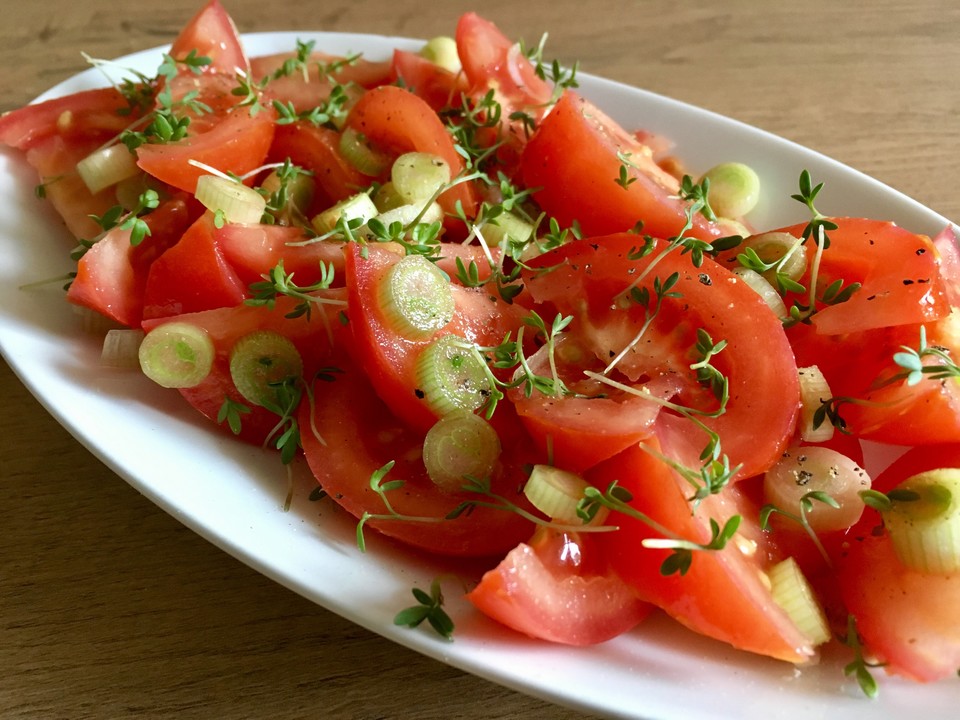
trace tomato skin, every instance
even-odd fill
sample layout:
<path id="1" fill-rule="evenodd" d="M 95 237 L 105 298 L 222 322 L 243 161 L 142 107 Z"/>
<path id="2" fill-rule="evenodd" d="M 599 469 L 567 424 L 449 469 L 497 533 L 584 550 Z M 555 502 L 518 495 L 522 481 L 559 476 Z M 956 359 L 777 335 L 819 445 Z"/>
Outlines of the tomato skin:
<path id="1" fill-rule="evenodd" d="M 269 330 L 280 333 L 290 340 L 300 353 L 304 368 L 304 377 L 312 378 L 319 369 L 328 364 L 333 356 L 337 328 L 334 305 L 322 305 L 308 318 L 303 315 L 293 318 L 287 317 L 298 301 L 281 296 L 273 308 L 242 304 L 144 321 L 143 328 L 148 332 L 165 323 L 173 321 L 186 322 L 205 329 L 214 345 L 216 353 L 210 375 L 196 387 L 179 389 L 180 394 L 198 411 L 225 432 L 230 432 L 226 425 L 218 422 L 218 414 L 226 398 L 245 405 L 250 412 L 241 414 L 241 429 L 237 436 L 241 440 L 254 444 L 262 444 L 271 438 L 280 420 L 279 416 L 261 407 L 252 404 L 241 396 L 231 378 L 229 366 L 230 353 L 236 342 L 245 335 L 258 330 Z M 331 300 L 343 300 L 342 290 L 324 291 L 324 297 Z"/>
<path id="2" fill-rule="evenodd" d="M 239 71 L 245 71 L 249 66 L 238 32 L 232 19 L 219 0 L 209 0 L 186 25 L 175 40 L 169 53 L 171 57 L 177 60 L 184 58 L 192 51 L 196 51 L 197 56 L 210 58 L 211 63 L 203 68 L 207 72 L 221 72 L 233 76 Z"/>
<path id="3" fill-rule="evenodd" d="M 799 407 L 799 385 L 795 361 L 780 322 L 756 294 L 722 267 L 705 257 L 702 267 L 694 268 L 688 256 L 673 250 L 662 257 L 645 283 L 649 288 L 655 276 L 667 277 L 676 272 L 679 278 L 673 289 L 680 297 L 666 298 L 640 344 L 618 364 L 616 370 L 631 379 L 674 372 L 684 389 L 678 402 L 691 407 L 713 409 L 717 400 L 701 387 L 688 366 L 697 360 L 692 354 L 698 329 L 704 328 L 716 343 L 726 339 L 728 345 L 710 361 L 728 379 L 729 397 L 725 412 L 718 417 L 702 420 L 721 437 L 722 451 L 729 456 L 731 465 L 743 464 L 738 479 L 766 470 L 780 455 L 793 434 Z M 564 314 L 578 318 L 566 329 L 604 363 L 629 344 L 645 321 L 645 309 L 632 301 L 622 308 L 614 299 L 624 292 L 658 254 L 656 250 L 640 259 L 630 259 L 638 243 L 638 236 L 626 233 L 572 242 L 537 258 L 523 278 L 534 300 L 551 304 Z M 707 436 L 689 422 L 691 433 L 703 447 Z M 537 274 L 536 268 L 552 267 L 550 272 Z"/>
<path id="4" fill-rule="evenodd" d="M 143 219 L 152 231 L 136 248 L 130 244 L 130 231 L 117 228 L 110 231 L 85 253 L 78 263 L 77 274 L 70 286 L 67 296 L 69 301 L 92 309 L 126 326 L 135 327 L 139 325 L 143 315 L 143 305 L 149 268 L 155 258 L 178 241 L 192 221 L 191 208 L 183 197 L 166 201 Z"/>
<path id="5" fill-rule="evenodd" d="M 520 164 L 520 176 L 527 187 L 540 189 L 533 195 L 546 213 L 556 218 L 563 227 L 578 221 L 587 237 L 627 231 L 642 220 L 644 232 L 658 238 L 667 238 L 677 235 L 686 222 L 685 203 L 677 198 L 679 183 L 675 178 L 660 169 L 652 159 L 650 151 L 589 102 L 567 90 L 540 124 L 524 148 Z M 711 223 L 698 213 L 687 235 L 707 240 L 725 235 L 720 225 Z M 629 160 L 638 168 L 628 167 L 631 181 L 626 188 L 617 183 L 622 165 L 617 153 L 630 153 Z"/>
<path id="6" fill-rule="evenodd" d="M 319 191 L 310 212 L 320 212 L 328 206 L 354 195 L 369 185 L 372 179 L 365 176 L 344 159 L 339 150 L 339 133 L 328 128 L 315 126 L 304 122 L 276 126 L 272 145 L 268 157 L 272 162 L 282 162 L 288 159 L 294 164 L 312 172 Z"/>
<path id="7" fill-rule="evenodd" d="M 421 354 L 433 340 L 443 335 L 456 334 L 483 347 L 498 345 L 508 333 L 519 328 L 522 310 L 487 294 L 482 288 L 465 288 L 451 284 L 456 306 L 454 318 L 431 338 L 425 340 L 404 338 L 392 328 L 377 300 L 380 285 L 384 282 L 390 269 L 400 260 L 400 255 L 375 245 L 366 246 L 366 254 L 355 242 L 345 246 L 346 260 L 346 282 L 349 292 L 348 315 L 356 358 L 366 373 L 377 392 L 394 414 L 419 431 L 426 432 L 440 418 L 416 390 L 419 386 L 416 365 Z"/>
<path id="8" fill-rule="evenodd" d="M 496 568 L 485 573 L 480 583 L 466 597 L 476 607 L 488 616 L 517 631 L 535 638 L 563 644 L 582 646 L 603 642 L 630 630 L 647 617 L 654 607 L 639 599 L 636 592 L 601 564 L 599 568 L 584 567 L 599 550 L 588 535 L 567 535 L 548 530 L 537 532 L 529 543 L 522 543 L 508 553 Z"/>
<path id="9" fill-rule="evenodd" d="M 354 106 L 347 118 L 346 125 L 365 135 L 372 144 L 390 153 L 398 155 L 412 151 L 428 153 L 438 156 L 447 162 L 451 170 L 451 177 L 455 177 L 464 170 L 464 163 L 443 123 L 427 102 L 409 91 L 395 86 L 388 85 L 373 89 L 364 94 Z M 462 183 L 445 191 L 438 199 L 446 213 L 454 213 L 458 200 L 468 217 L 475 216 L 477 199 L 472 183 Z"/>
<path id="10" fill-rule="evenodd" d="M 247 297 L 246 287 L 226 261 L 216 241 L 216 232 L 212 212 L 204 214 L 189 227 L 178 242 L 161 255 L 151 266 L 147 278 L 144 295 L 144 318 L 150 319 L 237 305 Z"/>
<path id="11" fill-rule="evenodd" d="M 396 49 L 393 55 L 391 70 L 393 83 L 402 82 L 403 86 L 424 100 L 434 111 L 439 112 L 445 108 L 458 107 L 461 103 L 461 94 L 468 91 L 467 84 L 462 74 L 455 74 L 412 52 Z"/>
<path id="12" fill-rule="evenodd" d="M 209 129 L 176 142 L 164 144 L 144 144 L 137 149 L 138 165 L 147 173 L 170 185 L 193 194 L 199 177 L 209 172 L 193 165 L 187 161 L 193 160 L 215 168 L 223 172 L 241 176 L 261 166 L 271 146 L 274 132 L 274 114 L 272 110 L 262 110 L 254 115 L 242 107 L 228 113 Z"/>
<path id="13" fill-rule="evenodd" d="M 316 242 L 302 246 L 294 245 L 308 238 L 299 227 L 274 225 L 249 225 L 227 224 L 217 232 L 217 243 L 226 261 L 246 286 L 262 281 L 264 276 L 282 262 L 285 271 L 294 277 L 294 282 L 301 287 L 308 286 L 320 281 L 320 262 L 331 268 L 334 273 L 334 286 L 343 284 L 344 257 L 341 243 L 332 241 Z"/>
<path id="14" fill-rule="evenodd" d="M 316 401 L 312 407 L 302 403 L 300 414 L 301 436 L 307 461 L 321 486 L 329 496 L 354 517 L 360 518 L 365 511 L 375 514 L 387 512 L 382 500 L 370 487 L 370 475 L 390 461 L 396 461 L 386 480 L 403 479 L 405 486 L 387 495 L 397 513 L 420 517 L 443 518 L 464 501 L 477 500 L 478 496 L 468 493 L 449 493 L 439 490 L 427 477 L 421 458 L 423 435 L 396 418 L 378 397 L 355 361 L 341 355 L 333 364 L 343 371 L 333 373 L 333 381 L 314 385 Z M 442 555 L 470 557 L 489 557 L 503 554 L 529 536 L 532 524 L 515 513 L 479 507 L 454 519 L 428 523 L 397 520 L 371 520 L 366 526 L 411 546 Z M 522 505 L 527 505 L 516 489 L 525 477 L 522 467 L 526 460 L 522 431 L 514 435 L 500 432 L 503 448 L 500 468 L 492 477 L 492 490 Z M 313 423 L 325 444 L 307 430 Z"/>
<path id="15" fill-rule="evenodd" d="M 642 598 L 664 609 L 668 614 L 695 631 L 744 650 L 795 663 L 807 662 L 814 654 L 809 641 L 774 602 L 760 575 L 768 561 L 765 538 L 755 523 L 757 513 L 737 487 L 730 487 L 704 500 L 694 515 L 687 499 L 692 493 L 690 484 L 675 474 L 661 461 L 638 446 L 630 448 L 587 473 L 587 480 L 597 488 L 605 488 L 614 480 L 633 495 L 630 505 L 680 536 L 702 544 L 710 540 L 707 518 L 714 517 L 721 525 L 735 513 L 742 517 L 739 533 L 758 548 L 749 556 L 732 541 L 721 551 L 696 551 L 687 574 L 663 576 L 659 567 L 670 551 L 640 547 L 643 539 L 663 536 L 637 520 L 616 513 L 607 521 L 621 526 L 619 531 L 599 538 L 615 572 L 638 591 Z M 660 423 L 661 442 L 651 441 L 651 447 L 671 457 L 696 463 L 697 449 L 683 446 L 682 431 Z"/>
<path id="16" fill-rule="evenodd" d="M 931 682 L 955 675 L 960 664 L 960 574 L 945 575 L 920 573 L 904 567 L 896 555 L 888 535 L 884 533 L 859 538 L 849 543 L 847 551 L 839 560 L 837 574 L 843 597 L 849 610 L 856 618 L 858 632 L 865 644 L 867 651 L 879 657 L 888 672 L 922 682 Z"/>
<path id="17" fill-rule="evenodd" d="M 856 281 L 863 285 L 848 301 L 821 308 L 811 319 L 813 326 L 823 335 L 838 335 L 884 327 L 930 322 L 943 318 L 951 311 L 945 283 L 940 272 L 940 258 L 930 238 L 912 233 L 892 223 L 861 218 L 832 218 L 839 228 L 829 231 L 830 246 L 823 251 L 819 269 L 820 281 L 829 283 L 841 277 L 847 286 Z M 803 232 L 804 225 L 798 224 L 781 230 L 797 237 Z M 800 282 L 809 287 L 809 271 Z M 807 256 L 813 253 L 812 243 Z"/>

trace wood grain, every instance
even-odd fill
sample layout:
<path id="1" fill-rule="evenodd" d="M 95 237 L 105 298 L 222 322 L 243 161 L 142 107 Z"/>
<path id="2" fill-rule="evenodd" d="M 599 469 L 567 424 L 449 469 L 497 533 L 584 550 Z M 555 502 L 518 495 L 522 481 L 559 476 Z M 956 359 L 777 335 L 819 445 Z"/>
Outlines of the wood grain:
<path id="1" fill-rule="evenodd" d="M 0 713 L 4 718 L 300 718 L 571 718 L 583 716 L 477 679 L 382 640 L 266 580 L 196 536 L 134 492 L 60 428 L 3 364 L 0 371 L 0 549 Z M 768 129 L 860 169 L 951 218 L 960 219 L 960 81 L 960 4 L 931 0 L 881 0 L 873 3 L 728 1 L 724 2 L 614 1 L 523 3 L 490 0 L 478 8 L 513 36 L 535 39 L 548 29 L 550 52 L 567 63 L 579 58 L 583 70 L 644 87 Z M 161 5 L 123 0 L 5 2 L 0 30 L 0 111 L 14 108 L 83 68 L 80 51 L 108 58 L 170 41 L 199 4 L 188 0 L 169 0 Z M 361 3 L 228 0 L 227 6 L 242 31 L 306 29 L 426 36 L 451 33 L 457 15 L 472 6 L 458 1 L 425 5 L 413 0 L 371 0 Z"/>

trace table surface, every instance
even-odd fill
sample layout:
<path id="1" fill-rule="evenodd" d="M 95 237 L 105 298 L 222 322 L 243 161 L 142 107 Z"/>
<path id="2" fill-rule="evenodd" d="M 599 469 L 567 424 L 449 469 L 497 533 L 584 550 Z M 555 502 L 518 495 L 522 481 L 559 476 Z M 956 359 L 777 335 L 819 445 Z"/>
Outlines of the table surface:
<path id="1" fill-rule="evenodd" d="M 469 676 L 379 638 L 269 581 L 196 536 L 130 488 L 67 434 L 0 363 L 0 396 L 8 410 L 0 414 L 0 713 L 5 718 L 151 717 L 155 718 L 330 717 L 377 718 L 574 718 L 582 715 Z M 477 8 L 512 36 L 534 39 L 549 31 L 549 54 L 567 63 L 579 59 L 582 69 L 693 103 L 785 136 L 859 169 L 953 219 L 960 220 L 960 4 L 945 0 L 669 2 L 665 0 L 518 3 L 489 0 Z M 18 106 L 85 67 L 80 52 L 106 58 L 169 42 L 199 5 L 193 0 L 170 0 L 160 5 L 129 0 L 5 2 L 0 32 L 0 112 Z M 363 3 L 226 0 L 240 31 L 315 29 L 427 37 L 452 32 L 457 15 L 473 7 L 461 2 L 434 3 L 426 14 L 416 0 L 367 0 Z"/>

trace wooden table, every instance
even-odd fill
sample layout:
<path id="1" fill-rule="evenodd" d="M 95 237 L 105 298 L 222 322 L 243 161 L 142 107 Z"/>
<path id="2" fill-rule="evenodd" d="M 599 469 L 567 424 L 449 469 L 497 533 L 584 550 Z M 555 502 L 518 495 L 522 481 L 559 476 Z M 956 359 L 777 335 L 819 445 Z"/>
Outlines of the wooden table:
<path id="1" fill-rule="evenodd" d="M 0 392 L 6 410 L 0 416 L 0 714 L 9 718 L 151 717 L 156 718 L 332 717 L 355 718 L 572 718 L 580 715 L 481 681 L 385 641 L 279 587 L 203 541 L 134 492 L 61 429 L 2 364 Z M 647 88 L 741 119 L 833 156 L 901 190 L 950 218 L 960 219 L 960 6 L 947 0 L 879 0 L 871 3 L 730 1 L 696 2 L 584 0 L 523 3 L 489 0 L 479 8 L 512 36 L 533 39 L 550 32 L 549 53 L 568 63 L 579 58 L 583 70 Z M 146 3 L 127 0 L 6 1 L 0 24 L 0 111 L 14 108 L 83 68 L 81 50 L 105 58 L 168 42 L 199 5 L 193 0 Z M 228 0 L 227 5 L 241 31 L 303 28 L 422 36 L 451 33 L 457 15 L 471 7 L 460 2 L 424 4 L 413 0 L 367 0 L 361 3 Z"/>

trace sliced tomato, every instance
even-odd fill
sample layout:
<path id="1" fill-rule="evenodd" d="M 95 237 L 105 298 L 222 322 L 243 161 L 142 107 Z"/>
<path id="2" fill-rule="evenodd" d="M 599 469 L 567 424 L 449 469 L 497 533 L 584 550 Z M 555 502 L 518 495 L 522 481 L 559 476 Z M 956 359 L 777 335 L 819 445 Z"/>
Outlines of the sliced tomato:
<path id="1" fill-rule="evenodd" d="M 297 112 L 306 112 L 323 105 L 329 98 L 334 86 L 339 85 L 354 101 L 365 88 L 373 87 L 391 81 L 391 63 L 384 61 L 371 61 L 360 58 L 344 58 L 320 52 L 310 53 L 302 69 L 284 72 L 284 64 L 297 59 L 297 52 L 287 52 L 251 59 L 251 76 L 258 82 L 266 81 L 265 94 L 268 99 L 292 105 Z"/>
<path id="2" fill-rule="evenodd" d="M 534 196 L 542 208 L 565 227 L 578 221 L 586 236 L 628 231 L 642 221 L 644 232 L 658 238 L 667 238 L 677 235 L 686 223 L 686 203 L 678 198 L 679 182 L 654 162 L 651 151 L 588 101 L 568 90 L 540 124 L 524 149 L 521 159 L 520 174 L 525 185 L 537 189 Z M 694 225 L 686 234 L 707 240 L 725 235 L 723 229 L 698 213 L 693 218 Z M 621 168 L 626 168 L 628 181 L 620 182 Z"/>
<path id="3" fill-rule="evenodd" d="M 227 224 L 217 232 L 217 243 L 224 257 L 245 285 L 261 281 L 265 275 L 282 262 L 285 272 L 293 276 L 293 282 L 300 287 L 308 286 L 321 281 L 321 263 L 334 271 L 334 285 L 343 286 L 344 255 L 341 243 L 329 241 L 315 242 L 305 245 L 298 245 L 309 238 L 299 227 L 260 224 L 254 225 Z"/>
<path id="4" fill-rule="evenodd" d="M 948 299 L 952 307 L 960 307 L 960 240 L 952 225 L 948 225 L 934 237 L 932 241 L 940 260 L 940 272 L 945 284 Z"/>
<path id="5" fill-rule="evenodd" d="M 302 428 L 315 427 L 318 435 L 304 431 L 301 435 L 306 458 L 320 485 L 334 501 L 358 519 L 366 512 L 376 515 L 389 514 L 383 500 L 370 487 L 371 475 L 392 460 L 395 464 L 385 480 L 404 480 L 403 487 L 387 494 L 394 510 L 399 514 L 430 520 L 372 519 L 365 525 L 409 545 L 443 555 L 483 557 L 503 554 L 530 535 L 532 524 L 515 513 L 480 507 L 449 520 L 443 519 L 462 503 L 483 499 L 471 493 L 441 491 L 427 476 L 421 457 L 424 434 L 413 430 L 404 422 L 393 415 L 376 394 L 355 361 L 342 356 L 335 364 L 343 371 L 332 373 L 332 382 L 318 382 L 314 388 L 315 403 L 301 405 L 300 424 Z M 526 477 L 522 467 L 529 459 L 524 448 L 523 432 L 501 434 L 502 451 L 500 466 L 491 479 L 491 490 L 521 504 L 525 502 L 517 489 Z"/>
<path id="6" fill-rule="evenodd" d="M 178 242 L 193 219 L 189 204 L 182 197 L 166 201 L 154 211 L 144 217 L 144 221 L 150 229 L 150 234 L 136 247 L 130 244 L 131 231 L 118 228 L 111 230 L 85 253 L 78 263 L 77 274 L 70 286 L 67 296 L 71 302 L 90 308 L 124 325 L 135 327 L 139 325 L 143 315 L 143 305 L 149 267 L 157 257 Z"/>
<path id="7" fill-rule="evenodd" d="M 799 385 L 795 361 L 779 320 L 756 294 L 722 267 L 705 257 L 702 267 L 694 268 L 689 256 L 675 250 L 660 256 L 661 243 L 650 254 L 637 258 L 638 237 L 630 233 L 576 241 L 537 258 L 523 278 L 534 299 L 576 318 L 566 330 L 605 365 L 628 347 L 632 347 L 611 370 L 610 377 L 632 383 L 672 372 L 684 389 L 675 402 L 707 413 L 718 409 L 714 395 L 702 387 L 690 365 L 697 362 L 698 331 L 705 330 L 716 344 L 726 340 L 727 346 L 710 361 L 728 382 L 729 394 L 725 412 L 715 418 L 703 417 L 701 421 L 720 436 L 722 450 L 734 465 L 742 463 L 741 478 L 763 471 L 778 458 L 794 431 L 799 404 Z M 655 297 L 654 281 L 664 282 L 675 273 L 677 281 L 657 312 L 628 298 L 628 291 L 648 268 L 652 272 L 637 287 Z M 689 421 L 690 434 L 704 447 L 708 436 Z M 639 340 L 635 340 L 649 313 L 653 318 Z M 549 272 L 538 273 L 536 268 L 551 268 Z"/>
<path id="8" fill-rule="evenodd" d="M 548 530 L 537 532 L 529 543 L 520 544 L 505 557 L 496 568 L 485 573 L 480 583 L 466 597 L 486 615 L 515 630 L 535 638 L 571 645 L 590 645 L 605 641 L 630 630 L 647 617 L 654 607 L 639 599 L 636 591 L 609 570 L 602 559 L 598 561 L 599 549 L 588 534 L 574 535 Z"/>
<path id="9" fill-rule="evenodd" d="M 733 515 L 741 515 L 739 538 L 717 551 L 694 551 L 687 574 L 663 575 L 660 567 L 671 551 L 642 547 L 643 540 L 664 535 L 632 517 L 616 513 L 607 521 L 619 525 L 620 530 L 599 536 L 615 572 L 636 589 L 642 598 L 660 607 L 687 627 L 740 649 L 796 663 L 806 662 L 814 655 L 811 643 L 774 601 L 762 575 L 769 562 L 767 540 L 756 523 L 757 509 L 735 485 L 705 499 L 694 511 L 688 499 L 693 493 L 692 487 L 661 460 L 638 446 L 627 450 L 588 472 L 587 480 L 602 490 L 615 481 L 634 496 L 630 505 L 676 536 L 701 544 L 711 541 L 710 518 L 722 527 Z M 685 431 L 672 419 L 658 424 L 659 441 L 651 441 L 649 448 L 688 465 L 697 463 L 698 450 L 683 437 Z"/>
<path id="10" fill-rule="evenodd" d="M 456 306 L 454 318 L 431 339 L 408 339 L 397 332 L 376 300 L 391 268 L 400 260 L 400 256 L 382 247 L 368 246 L 364 249 L 355 243 L 346 246 L 346 284 L 349 290 L 348 314 L 357 359 L 379 395 L 395 414 L 417 430 L 426 432 L 439 418 L 418 389 L 417 361 L 432 340 L 443 335 L 455 334 L 482 347 L 499 345 L 506 335 L 519 327 L 522 310 L 488 294 L 481 288 L 465 288 L 451 284 Z"/>
<path id="11" fill-rule="evenodd" d="M 209 0 L 186 25 L 173 43 L 169 55 L 176 60 L 180 60 L 188 56 L 191 51 L 196 51 L 197 56 L 210 58 L 211 63 L 204 68 L 210 72 L 221 72 L 233 76 L 242 71 L 246 71 L 249 64 L 233 20 L 218 0 Z"/>
<path id="12" fill-rule="evenodd" d="M 578 473 L 651 436 L 662 405 L 652 400 L 624 392 L 614 391 L 596 381 L 584 378 L 583 371 L 592 364 L 598 373 L 603 369 L 573 337 L 560 336 L 556 342 L 554 364 L 559 377 L 574 396 L 552 396 L 536 391 L 527 394 L 523 388 L 511 389 L 508 395 L 525 427 L 545 456 L 550 457 L 555 465 Z M 670 400 L 680 389 L 680 384 L 674 374 L 668 373 L 648 382 L 636 384 L 635 390 L 663 400 Z M 527 361 L 531 370 L 539 376 L 550 377 L 552 372 L 547 346 L 543 346 Z"/>
<path id="13" fill-rule="evenodd" d="M 432 109 L 437 112 L 454 107 L 460 106 L 462 94 L 468 91 L 468 86 L 462 74 L 452 72 L 421 56 L 411 52 L 398 49 L 393 54 L 391 72 L 393 81 L 425 100 Z"/>
<path id="14" fill-rule="evenodd" d="M 236 342 L 249 333 L 260 330 L 274 331 L 289 339 L 300 353 L 304 368 L 303 377 L 311 380 L 319 369 L 330 364 L 336 342 L 335 336 L 338 329 L 334 316 L 338 306 L 333 304 L 316 304 L 317 311 L 307 316 L 288 317 L 298 301 L 284 297 L 278 299 L 274 307 L 240 305 L 149 320 L 143 323 L 143 328 L 148 332 L 165 323 L 173 321 L 190 323 L 205 330 L 214 344 L 216 354 L 210 375 L 197 386 L 180 390 L 181 395 L 200 413 L 225 431 L 230 431 L 219 419 L 220 410 L 227 399 L 245 406 L 248 411 L 241 414 L 239 438 L 249 443 L 262 444 L 275 437 L 281 417 L 244 399 L 236 388 L 230 373 L 230 354 Z M 323 291 L 322 296 L 334 303 L 343 302 L 341 291 Z"/>
<path id="15" fill-rule="evenodd" d="M 147 173 L 170 185 L 190 193 L 195 193 L 198 178 L 209 172 L 189 162 L 198 162 L 223 172 L 242 176 L 262 165 L 272 143 L 274 131 L 274 113 L 272 109 L 264 109 L 254 114 L 244 108 L 237 108 L 210 122 L 205 130 L 195 133 L 191 130 L 183 140 L 164 144 L 144 144 L 137 149 L 138 165 Z M 197 124 L 191 122 L 191 127 L 199 129 Z"/>
<path id="16" fill-rule="evenodd" d="M 941 274 L 940 256 L 930 238 L 912 233 L 892 223 L 860 218 L 832 218 L 839 228 L 829 231 L 830 245 L 822 253 L 818 269 L 818 285 L 825 286 L 837 280 L 843 280 L 845 286 L 858 282 L 863 286 L 844 302 L 819 308 L 810 320 L 819 333 L 826 335 L 840 335 L 883 327 L 930 322 L 940 319 L 949 314 L 950 306 L 946 282 Z M 798 238 L 802 232 L 804 225 L 796 225 L 780 230 Z M 808 267 L 814 267 L 812 243 L 808 243 Z M 809 270 L 801 282 L 809 288 L 810 274 Z"/>
<path id="17" fill-rule="evenodd" d="M 316 185 L 319 190 L 310 211 L 319 212 L 331 205 L 355 194 L 370 185 L 372 179 L 363 175 L 342 156 L 339 149 L 340 134 L 326 127 L 318 127 L 305 122 L 277 125 L 269 155 L 271 162 L 283 162 L 289 159 L 293 164 L 312 172 Z"/>
<path id="18" fill-rule="evenodd" d="M 453 178 L 464 170 L 464 163 L 443 123 L 427 102 L 408 90 L 389 85 L 369 90 L 353 107 L 347 119 L 347 126 L 365 135 L 369 142 L 387 152 L 397 155 L 412 151 L 428 153 L 438 156 L 448 163 Z M 477 199 L 472 183 L 461 183 L 445 191 L 438 200 L 447 214 L 455 212 L 458 201 L 469 218 L 476 213 Z"/>
<path id="19" fill-rule="evenodd" d="M 869 653 L 885 663 L 888 672 L 923 682 L 930 682 L 955 675 L 960 664 L 960 574 L 945 575 L 921 573 L 905 567 L 900 561 L 887 534 L 883 532 L 860 537 L 847 545 L 847 550 L 838 563 L 837 576 L 847 607 L 856 619 L 856 628 Z"/>
<path id="20" fill-rule="evenodd" d="M 150 266 L 144 293 L 144 318 L 151 319 L 238 305 L 248 295 L 246 286 L 225 259 L 216 239 L 216 227 L 211 213 L 205 213 L 190 226 L 176 244 L 165 252 Z"/>

